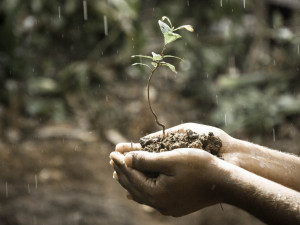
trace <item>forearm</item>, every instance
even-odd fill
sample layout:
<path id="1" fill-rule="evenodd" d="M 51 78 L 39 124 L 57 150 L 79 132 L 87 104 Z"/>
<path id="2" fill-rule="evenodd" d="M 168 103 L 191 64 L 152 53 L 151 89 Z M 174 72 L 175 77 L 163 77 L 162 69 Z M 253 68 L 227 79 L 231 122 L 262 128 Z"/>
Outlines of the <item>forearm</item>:
<path id="1" fill-rule="evenodd" d="M 275 182 L 283 185 L 298 191 L 300 191 L 300 157 L 274 150 L 245 141 L 235 139 L 230 146 L 230 150 L 222 156 L 226 162 L 230 162 L 244 169 L 266 178 Z"/>
<path id="2" fill-rule="evenodd" d="M 269 224 L 300 224 L 300 193 L 264 178 L 256 175 L 234 165 L 224 162 L 225 166 L 224 172 L 225 182 L 223 195 L 226 196 L 224 201 L 229 204 L 231 204 L 243 209 L 265 222 Z"/>

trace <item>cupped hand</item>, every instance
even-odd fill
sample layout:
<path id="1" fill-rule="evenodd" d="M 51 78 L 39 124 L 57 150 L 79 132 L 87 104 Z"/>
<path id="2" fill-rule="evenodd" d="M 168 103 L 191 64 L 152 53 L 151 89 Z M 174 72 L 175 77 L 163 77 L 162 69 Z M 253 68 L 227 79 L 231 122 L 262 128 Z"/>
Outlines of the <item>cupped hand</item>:
<path id="1" fill-rule="evenodd" d="M 114 170 L 114 177 L 130 194 L 135 201 L 139 203 L 151 206 L 165 215 L 180 216 L 196 211 L 207 206 L 222 202 L 222 185 L 225 176 L 220 168 L 223 161 L 207 152 L 197 149 L 177 149 L 172 151 L 159 153 L 151 153 L 143 151 L 132 151 L 125 154 L 118 152 L 112 152 L 110 156 L 113 162 Z M 157 177 L 150 177 L 146 175 L 150 173 L 156 173 Z M 139 146 L 136 145 L 132 148 Z"/>

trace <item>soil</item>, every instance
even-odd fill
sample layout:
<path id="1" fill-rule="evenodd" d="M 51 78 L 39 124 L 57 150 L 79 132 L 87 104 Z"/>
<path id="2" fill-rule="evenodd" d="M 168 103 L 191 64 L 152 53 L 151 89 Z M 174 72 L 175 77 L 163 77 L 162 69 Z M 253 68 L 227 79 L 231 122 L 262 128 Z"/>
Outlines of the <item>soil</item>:
<path id="1" fill-rule="evenodd" d="M 202 149 L 216 156 L 220 157 L 219 153 L 222 146 L 222 142 L 220 138 L 216 137 L 211 131 L 208 135 L 200 135 L 192 130 L 188 130 L 185 132 L 181 132 L 171 133 L 167 136 L 163 138 L 164 137 L 144 137 L 140 139 L 140 143 L 143 149 L 143 150 L 151 152 L 163 152 L 172 150 L 180 148 L 193 148 Z"/>

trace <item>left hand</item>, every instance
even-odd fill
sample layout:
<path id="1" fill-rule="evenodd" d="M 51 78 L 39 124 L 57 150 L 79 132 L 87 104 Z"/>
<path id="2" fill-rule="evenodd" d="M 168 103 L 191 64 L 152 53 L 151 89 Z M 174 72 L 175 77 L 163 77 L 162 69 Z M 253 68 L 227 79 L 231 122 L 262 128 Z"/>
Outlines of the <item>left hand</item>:
<path id="1" fill-rule="evenodd" d="M 222 189 L 222 185 L 226 176 L 223 174 L 220 166 L 223 161 L 207 152 L 197 149 L 177 149 L 172 151 L 159 153 L 152 153 L 141 151 L 132 151 L 125 154 L 125 155 L 118 152 L 112 152 L 110 156 L 112 160 L 115 171 L 114 176 L 119 182 L 130 194 L 135 202 L 148 205 L 156 209 L 165 215 L 180 216 L 196 211 L 200 209 L 223 201 Z M 146 175 L 148 173 L 155 173 L 159 176 L 153 178 Z"/>

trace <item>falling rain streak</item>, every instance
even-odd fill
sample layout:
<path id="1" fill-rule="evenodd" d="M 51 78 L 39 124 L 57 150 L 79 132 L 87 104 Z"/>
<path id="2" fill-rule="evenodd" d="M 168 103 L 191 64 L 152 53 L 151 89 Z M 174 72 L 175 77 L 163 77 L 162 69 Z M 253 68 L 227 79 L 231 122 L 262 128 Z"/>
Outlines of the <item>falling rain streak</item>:
<path id="1" fill-rule="evenodd" d="M 35 187 L 37 190 L 38 184 L 37 175 L 35 175 Z"/>
<path id="2" fill-rule="evenodd" d="M 300 48 L 298 44 L 298 55 L 300 55 Z"/>
<path id="3" fill-rule="evenodd" d="M 225 114 L 224 116 L 225 126 L 227 126 L 227 115 Z"/>
<path id="4" fill-rule="evenodd" d="M 222 0 L 220 0 L 220 5 L 222 8 Z"/>
<path id="5" fill-rule="evenodd" d="M 107 16 L 104 16 L 104 32 L 106 37 L 108 35 L 108 31 L 107 20 Z"/>
<path id="6" fill-rule="evenodd" d="M 6 197 L 8 197 L 8 185 L 7 181 L 5 186 L 6 190 Z"/>
<path id="7" fill-rule="evenodd" d="M 273 139 L 274 143 L 276 140 L 275 133 L 275 129 L 273 127 Z"/>
<path id="8" fill-rule="evenodd" d="M 87 8 L 87 4 L 86 0 L 83 0 L 83 13 L 85 22 L 87 19 L 88 21 Z"/>
<path id="9" fill-rule="evenodd" d="M 59 5 L 58 7 L 59 19 L 61 19 L 61 9 Z"/>
<path id="10" fill-rule="evenodd" d="M 243 5 L 245 9 L 246 4 L 246 0 L 243 0 Z"/>

